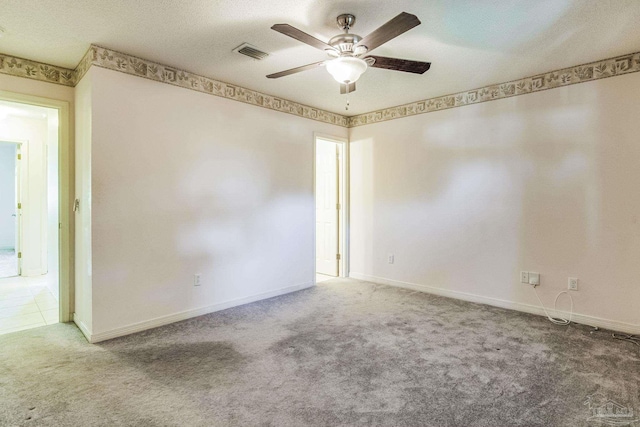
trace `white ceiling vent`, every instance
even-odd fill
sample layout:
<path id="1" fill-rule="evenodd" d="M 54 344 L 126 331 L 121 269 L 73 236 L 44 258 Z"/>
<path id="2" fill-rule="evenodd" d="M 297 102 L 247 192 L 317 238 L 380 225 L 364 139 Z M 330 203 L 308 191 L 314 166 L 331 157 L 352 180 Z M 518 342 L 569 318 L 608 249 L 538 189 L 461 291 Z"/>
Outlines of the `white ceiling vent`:
<path id="1" fill-rule="evenodd" d="M 238 53 L 252 58 L 257 60 L 261 60 L 266 58 L 269 54 L 258 49 L 258 48 L 247 43 L 243 43 L 243 44 L 232 50 Z"/>

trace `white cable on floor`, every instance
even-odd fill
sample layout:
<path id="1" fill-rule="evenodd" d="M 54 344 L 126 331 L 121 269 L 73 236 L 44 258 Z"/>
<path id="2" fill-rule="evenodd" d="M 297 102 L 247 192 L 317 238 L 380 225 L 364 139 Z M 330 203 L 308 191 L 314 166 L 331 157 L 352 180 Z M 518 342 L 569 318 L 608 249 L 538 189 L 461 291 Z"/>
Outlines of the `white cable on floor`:
<path id="1" fill-rule="evenodd" d="M 573 300 L 571 295 L 567 291 L 563 291 L 558 293 L 554 301 L 554 312 L 558 313 L 557 305 L 557 301 L 561 294 L 566 294 L 569 296 L 571 303 L 570 314 L 569 319 L 565 319 L 557 317 L 555 318 L 550 316 L 541 300 L 536 291 L 536 285 L 533 288 L 536 296 L 547 317 L 552 323 L 560 325 L 568 325 L 572 322 L 573 308 Z"/>

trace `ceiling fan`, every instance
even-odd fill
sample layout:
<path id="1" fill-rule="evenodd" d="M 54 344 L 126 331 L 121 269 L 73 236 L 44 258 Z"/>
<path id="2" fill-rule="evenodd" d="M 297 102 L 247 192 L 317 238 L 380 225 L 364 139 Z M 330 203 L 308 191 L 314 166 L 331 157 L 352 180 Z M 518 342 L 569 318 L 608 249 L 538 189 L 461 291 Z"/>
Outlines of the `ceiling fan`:
<path id="1" fill-rule="evenodd" d="M 403 12 L 380 27 L 364 38 L 356 34 L 348 33 L 355 23 L 355 16 L 351 14 L 342 14 L 337 17 L 337 25 L 345 32 L 332 38 L 326 43 L 288 24 L 275 24 L 270 28 L 325 52 L 333 58 L 268 75 L 267 78 L 278 78 L 323 66 L 341 85 L 339 93 L 343 94 L 355 91 L 355 83 L 368 67 L 387 69 L 418 74 L 422 74 L 430 68 L 430 63 L 370 55 L 363 57 L 369 52 L 392 39 L 415 27 L 421 23 L 415 15 Z"/>

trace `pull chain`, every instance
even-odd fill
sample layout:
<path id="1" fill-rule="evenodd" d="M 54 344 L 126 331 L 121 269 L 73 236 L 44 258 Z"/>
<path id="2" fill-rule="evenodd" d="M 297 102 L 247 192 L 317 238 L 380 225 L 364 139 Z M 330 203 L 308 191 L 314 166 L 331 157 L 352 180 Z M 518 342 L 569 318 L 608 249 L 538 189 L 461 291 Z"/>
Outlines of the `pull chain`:
<path id="1" fill-rule="evenodd" d="M 349 100 L 350 88 L 349 81 L 347 81 L 345 82 L 346 86 L 346 96 L 347 94 L 345 110 L 348 111 L 349 109 Z"/>

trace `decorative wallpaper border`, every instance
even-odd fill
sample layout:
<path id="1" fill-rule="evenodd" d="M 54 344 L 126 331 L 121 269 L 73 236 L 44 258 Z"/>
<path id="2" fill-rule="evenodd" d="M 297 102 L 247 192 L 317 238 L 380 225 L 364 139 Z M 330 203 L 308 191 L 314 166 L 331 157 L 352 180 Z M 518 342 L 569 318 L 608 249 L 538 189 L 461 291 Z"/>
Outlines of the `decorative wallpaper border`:
<path id="1" fill-rule="evenodd" d="M 77 85 L 84 76 L 91 66 L 93 62 L 94 50 L 93 44 L 87 51 L 76 67 L 75 72 L 75 84 Z"/>
<path id="2" fill-rule="evenodd" d="M 421 114 L 511 97 L 610 77 L 632 73 L 640 71 L 640 53 L 634 53 L 575 66 L 503 83 L 496 84 L 443 96 L 418 101 L 406 104 L 349 117 L 348 128 L 354 127 Z"/>
<path id="3" fill-rule="evenodd" d="M 423 100 L 349 117 L 305 105 L 238 86 L 229 84 L 183 70 L 139 58 L 95 45 L 91 45 L 75 70 L 55 66 L 8 55 L 0 54 L 0 74 L 5 74 L 73 87 L 79 82 L 89 69 L 93 65 L 212 95 L 229 99 L 322 122 L 349 128 L 432 112 L 516 96 L 640 71 L 640 52 L 620 56 L 566 68 L 516 80 L 491 85 L 475 89 Z"/>
<path id="4" fill-rule="evenodd" d="M 252 90 L 239 86 L 229 84 L 173 67 L 164 65 L 93 45 L 88 53 L 92 55 L 91 64 L 97 66 L 181 87 L 212 95 L 226 98 L 265 108 L 331 124 L 347 127 L 348 118 L 344 116 Z"/>
<path id="5" fill-rule="evenodd" d="M 0 74 L 4 74 L 32 79 L 67 86 L 75 87 L 75 70 L 64 68 L 3 54 L 0 54 Z"/>

